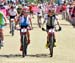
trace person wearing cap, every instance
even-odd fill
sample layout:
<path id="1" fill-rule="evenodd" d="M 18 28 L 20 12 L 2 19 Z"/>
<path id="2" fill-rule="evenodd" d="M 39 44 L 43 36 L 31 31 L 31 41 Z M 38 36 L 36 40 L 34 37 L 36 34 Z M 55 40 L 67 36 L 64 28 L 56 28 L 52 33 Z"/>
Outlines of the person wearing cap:
<path id="1" fill-rule="evenodd" d="M 17 9 L 18 14 L 21 14 L 22 10 L 22 6 L 20 4 Z"/>
<path id="2" fill-rule="evenodd" d="M 25 28 L 29 27 L 32 28 L 32 24 L 31 19 L 28 13 L 30 12 L 23 10 L 21 14 L 22 15 L 19 15 L 16 22 L 16 27 L 19 22 L 20 29 L 21 28 Z M 28 43 L 29 45 L 30 41 L 30 36 L 29 31 L 27 31 Z M 20 51 L 22 51 L 22 45 L 21 43 Z"/>
<path id="3" fill-rule="evenodd" d="M 52 28 L 54 28 L 55 22 L 56 20 L 59 27 L 60 27 L 58 20 L 56 16 L 55 11 L 54 9 L 49 9 L 47 14 L 46 14 L 44 18 L 45 18 L 45 19 L 43 23 L 43 25 L 44 25 L 46 21 L 46 29 L 47 31 Z M 48 31 L 47 34 L 47 42 L 46 46 L 48 49 L 49 46 L 49 42 Z M 55 42 L 56 44 L 55 34 L 54 35 L 54 47 L 56 47 L 56 45 Z M 42 27 L 43 27 L 43 26 L 42 25 Z"/>

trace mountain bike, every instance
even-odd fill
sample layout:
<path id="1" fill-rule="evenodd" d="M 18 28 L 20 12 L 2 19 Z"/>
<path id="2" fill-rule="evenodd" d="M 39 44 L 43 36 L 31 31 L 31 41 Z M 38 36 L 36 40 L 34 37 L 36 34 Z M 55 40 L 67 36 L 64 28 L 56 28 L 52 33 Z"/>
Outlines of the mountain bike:
<path id="1" fill-rule="evenodd" d="M 43 28 L 42 29 L 43 31 L 47 31 L 48 32 L 49 40 L 49 48 L 48 46 L 50 53 L 50 57 L 53 57 L 53 53 L 54 43 L 54 37 L 55 31 L 60 31 L 61 29 L 61 28 L 60 26 L 58 30 L 57 30 L 53 28 L 49 29 L 48 31 Z"/>
<path id="2" fill-rule="evenodd" d="M 22 57 L 25 57 L 27 54 L 27 50 L 28 42 L 27 37 L 28 39 L 27 34 L 28 30 L 32 30 L 29 28 L 22 28 L 17 30 L 20 30 L 21 36 L 21 41 L 23 50 L 22 51 Z"/>

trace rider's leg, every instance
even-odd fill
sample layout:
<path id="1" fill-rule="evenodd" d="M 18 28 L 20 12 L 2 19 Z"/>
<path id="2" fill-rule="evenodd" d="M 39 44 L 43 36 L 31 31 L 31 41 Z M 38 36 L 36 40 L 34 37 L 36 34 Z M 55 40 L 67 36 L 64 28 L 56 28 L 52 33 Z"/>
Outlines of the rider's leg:
<path id="1" fill-rule="evenodd" d="M 38 24 L 41 29 L 41 16 L 38 16 Z"/>
<path id="2" fill-rule="evenodd" d="M 37 16 L 37 21 L 39 27 L 39 16 Z"/>
<path id="3" fill-rule="evenodd" d="M 3 29 L 0 29 L 0 32 L 1 44 L 3 47 L 4 38 L 3 33 Z"/>
<path id="4" fill-rule="evenodd" d="M 32 12 L 32 18 L 34 18 L 33 11 Z"/>
<path id="5" fill-rule="evenodd" d="M 54 42 L 56 42 L 55 33 L 53 34 L 54 38 Z"/>
<path id="6" fill-rule="evenodd" d="M 28 44 L 30 44 L 30 34 L 28 30 L 27 32 L 27 36 Z"/>
<path id="7" fill-rule="evenodd" d="M 0 31 L 0 35 L 2 42 L 4 39 L 3 34 L 3 30 L 1 28 Z"/>
<path id="8" fill-rule="evenodd" d="M 50 38 L 48 31 L 49 30 L 49 26 L 47 25 L 46 24 L 47 35 L 47 39 L 46 48 L 50 47 L 49 46 L 49 36 Z"/>
<path id="9" fill-rule="evenodd" d="M 54 38 L 53 41 L 54 39 L 54 47 L 56 47 L 56 42 L 55 33 L 53 34 Z"/>
<path id="10" fill-rule="evenodd" d="M 10 26 L 9 24 L 10 30 L 10 34 L 11 32 L 11 20 L 10 22 Z"/>
<path id="11" fill-rule="evenodd" d="M 46 48 L 49 48 L 50 44 L 49 40 L 50 36 L 50 35 L 47 31 L 47 41 Z"/>
<path id="12" fill-rule="evenodd" d="M 20 43 L 21 43 L 20 47 L 20 51 L 24 50 L 23 49 L 22 46 L 22 42 L 21 33 L 20 31 Z"/>
<path id="13" fill-rule="evenodd" d="M 33 19 L 34 18 L 33 13 L 33 11 L 30 11 L 30 15 Z"/>

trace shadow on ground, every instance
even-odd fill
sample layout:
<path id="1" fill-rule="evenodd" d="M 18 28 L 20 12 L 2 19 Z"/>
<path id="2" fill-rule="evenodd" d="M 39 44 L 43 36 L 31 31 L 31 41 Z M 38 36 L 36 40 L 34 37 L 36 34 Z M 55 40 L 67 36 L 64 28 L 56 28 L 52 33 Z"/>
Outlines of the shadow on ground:
<path id="1" fill-rule="evenodd" d="M 49 58 L 51 56 L 48 54 L 37 54 L 33 55 L 26 55 L 26 57 L 30 57 L 43 58 Z M 11 54 L 7 55 L 0 55 L 0 58 L 4 57 L 7 58 L 15 58 L 20 57 L 21 59 L 22 55 L 20 54 Z"/>
<path id="2" fill-rule="evenodd" d="M 5 35 L 3 36 L 9 37 L 12 35 Z"/>

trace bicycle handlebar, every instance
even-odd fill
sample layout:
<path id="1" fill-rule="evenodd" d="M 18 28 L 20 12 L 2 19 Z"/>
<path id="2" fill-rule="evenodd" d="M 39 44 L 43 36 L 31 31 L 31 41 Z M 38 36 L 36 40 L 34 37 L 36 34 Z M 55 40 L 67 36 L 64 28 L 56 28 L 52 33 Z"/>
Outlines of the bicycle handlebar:
<path id="1" fill-rule="evenodd" d="M 63 30 L 62 29 L 59 25 L 59 29 L 57 31 L 55 27 L 55 30 L 56 32 L 59 31 Z M 44 28 L 42 28 L 43 31 L 48 31 Z"/>

